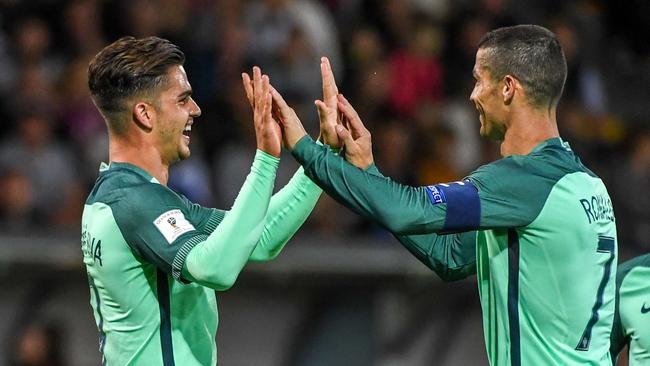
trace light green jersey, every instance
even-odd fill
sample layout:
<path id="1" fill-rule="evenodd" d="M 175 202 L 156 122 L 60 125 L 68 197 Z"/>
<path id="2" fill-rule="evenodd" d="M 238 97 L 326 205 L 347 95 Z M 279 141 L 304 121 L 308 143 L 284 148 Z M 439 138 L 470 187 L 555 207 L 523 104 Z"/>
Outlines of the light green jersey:
<path id="1" fill-rule="evenodd" d="M 100 351 L 103 357 L 102 365 L 184 365 L 216 365 L 217 356 L 215 339 L 218 321 L 215 289 L 224 290 L 232 285 L 248 260 L 264 261 L 274 258 L 312 210 L 321 191 L 299 170 L 289 183 L 271 198 L 275 174 L 279 160 L 259 151 L 250 172 L 231 210 L 227 211 L 201 207 L 159 183 L 145 171 L 131 164 L 117 163 L 102 166 L 98 179 L 85 204 L 82 220 L 82 249 L 90 286 L 91 304 L 100 335 Z"/>
<path id="2" fill-rule="evenodd" d="M 215 339 L 218 319 L 215 293 L 212 289 L 192 283 L 183 284 L 179 276 L 187 253 L 199 242 L 204 241 L 223 219 L 224 211 L 202 208 L 155 181 L 148 173 L 130 164 L 113 163 L 102 167 L 98 180 L 85 205 L 82 220 L 82 248 L 91 290 L 91 302 L 100 334 L 100 348 L 106 364 L 113 365 L 145 364 L 158 365 L 216 363 Z"/>
<path id="3" fill-rule="evenodd" d="M 602 181 L 580 163 L 579 159 L 560 138 L 546 140 L 526 156 L 512 156 L 481 167 L 463 181 L 420 187 L 407 187 L 382 176 L 375 167 L 362 171 L 306 139 L 300 140 L 293 152 L 309 176 L 329 194 L 355 211 L 378 222 L 392 232 L 408 250 L 445 279 L 458 279 L 477 273 L 488 358 L 493 365 L 610 365 L 609 340 L 614 310 L 614 275 L 616 268 L 616 231 L 610 198 Z"/>
<path id="4" fill-rule="evenodd" d="M 628 345 L 628 366 L 650 365 L 650 253 L 628 261 L 620 265 L 617 274 L 617 297 L 616 312 L 612 334 L 611 350 L 613 360 L 617 357 L 624 346 Z"/>

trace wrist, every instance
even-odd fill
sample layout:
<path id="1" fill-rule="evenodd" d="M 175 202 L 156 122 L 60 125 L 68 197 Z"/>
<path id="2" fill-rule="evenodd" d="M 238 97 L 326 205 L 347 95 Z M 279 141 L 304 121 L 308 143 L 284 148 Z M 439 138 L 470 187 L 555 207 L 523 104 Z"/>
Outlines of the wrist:
<path id="1" fill-rule="evenodd" d="M 288 149 L 289 147 L 289 151 L 293 151 L 298 143 L 306 137 L 309 135 L 306 133 L 293 140 L 293 143 L 290 143 Z"/>

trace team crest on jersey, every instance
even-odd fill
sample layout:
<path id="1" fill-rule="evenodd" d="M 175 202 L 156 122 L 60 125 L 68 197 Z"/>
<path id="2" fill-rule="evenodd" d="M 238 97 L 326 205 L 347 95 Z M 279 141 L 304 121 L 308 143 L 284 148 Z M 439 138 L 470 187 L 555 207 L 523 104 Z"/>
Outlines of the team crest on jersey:
<path id="1" fill-rule="evenodd" d="M 190 231 L 195 230 L 194 226 L 188 221 L 179 209 L 175 209 L 166 212 L 162 214 L 152 222 L 170 244 L 181 235 Z"/>

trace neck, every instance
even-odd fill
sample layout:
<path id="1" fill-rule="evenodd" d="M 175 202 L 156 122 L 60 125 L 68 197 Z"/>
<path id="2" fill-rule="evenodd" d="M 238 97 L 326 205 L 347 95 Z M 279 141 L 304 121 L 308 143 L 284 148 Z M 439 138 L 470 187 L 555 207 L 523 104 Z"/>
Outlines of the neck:
<path id="1" fill-rule="evenodd" d="M 555 115 L 555 107 L 551 110 L 545 111 L 538 111 L 524 110 L 517 112 L 513 112 L 507 127 L 504 138 L 501 144 L 501 156 L 506 157 L 512 155 L 526 155 L 530 153 L 535 146 L 550 138 L 559 137 L 559 133 Z"/>
<path id="2" fill-rule="evenodd" d="M 161 158 L 160 152 L 151 144 L 141 140 L 110 136 L 109 141 L 109 158 L 110 162 L 122 162 L 134 165 L 142 169 L 158 180 L 162 185 L 167 185 L 169 174 L 169 163 L 164 162 Z"/>

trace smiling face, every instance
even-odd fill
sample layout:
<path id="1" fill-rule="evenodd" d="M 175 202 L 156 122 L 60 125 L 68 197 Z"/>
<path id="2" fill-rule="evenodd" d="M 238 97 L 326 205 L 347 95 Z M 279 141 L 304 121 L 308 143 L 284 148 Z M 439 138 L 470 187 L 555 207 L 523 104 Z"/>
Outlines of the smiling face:
<path id="1" fill-rule="evenodd" d="M 154 128 L 156 144 L 163 160 L 170 164 L 190 157 L 190 139 L 189 135 L 194 118 L 200 116 L 201 110 L 191 96 L 192 89 L 183 66 L 176 65 L 170 67 L 167 72 L 167 82 L 158 95 L 154 105 L 156 113 L 156 120 Z"/>
<path id="2" fill-rule="evenodd" d="M 479 120 L 481 124 L 480 132 L 481 136 L 500 141 L 504 140 L 506 126 L 505 121 L 506 110 L 503 96 L 501 92 L 503 86 L 501 81 L 494 80 L 490 72 L 486 66 L 486 50 L 482 48 L 477 51 L 475 64 L 473 70 L 473 75 L 476 81 L 470 99 L 475 105 L 479 113 Z"/>

